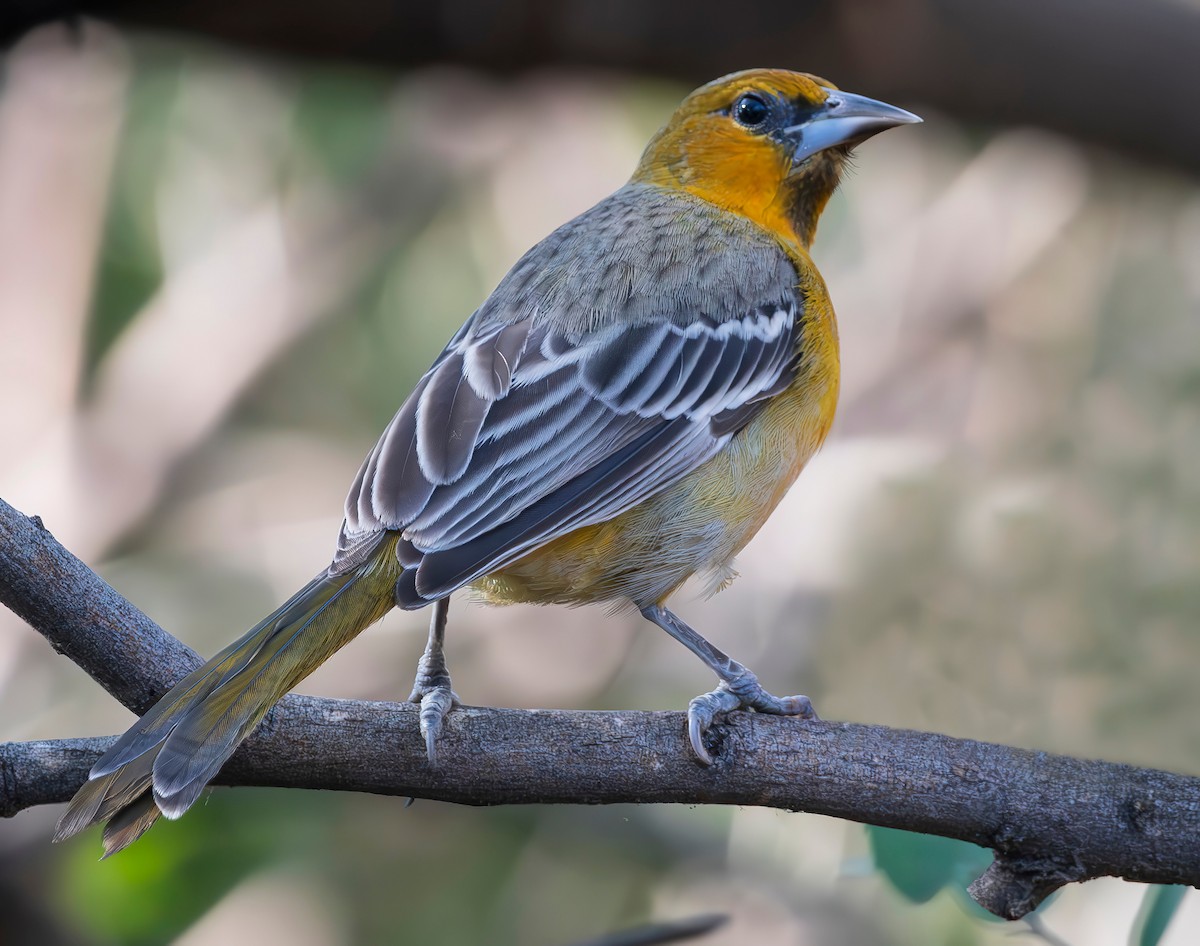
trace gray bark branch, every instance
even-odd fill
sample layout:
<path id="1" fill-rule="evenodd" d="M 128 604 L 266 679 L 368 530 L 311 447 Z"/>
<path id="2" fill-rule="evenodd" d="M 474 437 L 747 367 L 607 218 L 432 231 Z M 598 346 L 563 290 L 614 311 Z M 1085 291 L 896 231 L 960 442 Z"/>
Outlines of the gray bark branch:
<path id="1" fill-rule="evenodd" d="M 464 707 L 448 717 L 436 770 L 428 765 L 413 705 L 289 696 L 282 700 L 221 773 L 217 784 L 344 790 L 433 799 L 469 805 L 655 803 L 760 805 L 945 836 L 990 847 L 997 860 L 970 890 L 981 905 L 1004 918 L 1019 918 L 1064 884 L 1107 875 L 1143 882 L 1200 885 L 1200 778 L 885 727 L 735 713 L 715 733 L 712 767 L 699 766 L 688 748 L 683 713 L 507 710 Z M 200 662 L 196 654 L 160 628 L 55 541 L 38 520 L 25 517 L 0 499 L 0 599 L 129 708 L 143 713 L 168 686 Z M 0 816 L 69 799 L 113 737 L 0 744 Z"/>

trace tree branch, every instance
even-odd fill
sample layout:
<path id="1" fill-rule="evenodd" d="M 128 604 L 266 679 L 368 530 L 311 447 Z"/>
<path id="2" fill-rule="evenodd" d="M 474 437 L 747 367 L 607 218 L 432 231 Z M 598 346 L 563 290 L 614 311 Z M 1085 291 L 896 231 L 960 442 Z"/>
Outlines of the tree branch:
<path id="1" fill-rule="evenodd" d="M 737 712 L 716 732 L 712 767 L 699 766 L 687 748 L 684 717 L 681 713 L 528 711 L 464 707 L 448 716 L 437 769 L 429 768 L 413 705 L 324 699 L 291 695 L 282 701 L 222 771 L 219 784 L 332 789 L 427 798 L 473 805 L 528 803 L 661 803 L 758 805 L 809 812 L 969 841 L 995 850 L 996 862 L 970 889 L 982 906 L 1006 918 L 1017 919 L 1062 885 L 1105 875 L 1152 883 L 1200 885 L 1200 778 L 884 727 L 797 720 Z M 196 655 L 157 626 L 57 543 L 41 524 L 0 501 L 0 598 L 129 708 L 143 712 L 170 683 L 198 664 Z M 0 816 L 69 799 L 111 737 L 0 744 Z"/>

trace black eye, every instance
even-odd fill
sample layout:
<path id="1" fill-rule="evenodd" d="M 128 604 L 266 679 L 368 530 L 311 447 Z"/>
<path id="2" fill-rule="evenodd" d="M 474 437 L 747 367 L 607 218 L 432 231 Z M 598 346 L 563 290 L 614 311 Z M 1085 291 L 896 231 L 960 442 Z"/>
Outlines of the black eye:
<path id="1" fill-rule="evenodd" d="M 745 127 L 752 128 L 758 127 L 765 123 L 770 113 L 769 107 L 762 97 L 754 93 L 746 93 L 738 98 L 733 107 L 733 114 L 736 120 Z"/>

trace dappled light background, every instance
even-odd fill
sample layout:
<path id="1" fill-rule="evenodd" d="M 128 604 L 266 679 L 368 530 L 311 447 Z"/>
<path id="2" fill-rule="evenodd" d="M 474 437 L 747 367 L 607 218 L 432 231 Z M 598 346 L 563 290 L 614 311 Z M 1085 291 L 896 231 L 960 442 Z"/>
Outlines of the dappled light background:
<path id="1" fill-rule="evenodd" d="M 224 49 L 125 36 L 89 23 L 76 43 L 57 27 L 33 33 L 5 56 L 0 114 L 0 495 L 48 528 L 150 616 L 205 655 L 228 643 L 326 564 L 347 486 L 384 424 L 446 340 L 527 247 L 625 181 L 646 141 L 688 89 L 631 75 L 547 71 L 505 81 L 442 67 L 404 74 L 279 64 Z M 841 412 L 831 440 L 739 562 L 740 580 L 712 601 L 685 590 L 679 610 L 711 639 L 756 669 L 773 692 L 808 692 L 822 714 L 1200 774 L 1200 476 L 1200 189 L 1194 181 L 1029 129 L 963 128 L 909 101 L 928 123 L 871 140 L 825 216 L 814 252 L 840 313 L 845 376 Z M 0 910 L 35 942 L 216 944 L 233 942 L 566 944 L 650 919 L 728 910 L 734 921 L 706 944 L 1006 944 L 1014 927 L 982 920 L 950 886 L 921 905 L 891 885 L 863 828 L 828 819 L 755 810 L 650 807 L 471 810 L 421 801 L 287 791 L 219 789 L 187 816 L 102 865 L 95 835 L 50 849 L 54 810 L 32 810 L 0 826 Z M 455 596 L 448 650 L 457 691 L 471 705 L 681 709 L 711 682 L 696 659 L 639 618 L 596 610 L 488 609 Z M 61 737 L 122 731 L 132 717 L 29 628 L 0 613 L 0 740 Z M 405 698 L 423 644 L 425 615 L 393 613 L 305 682 L 303 692 L 373 699 Z M 1145 888 L 1102 880 L 1064 891 L 1036 921 L 1071 944 L 1124 944 Z M 1200 942 L 1200 904 L 1190 897 L 1163 943 Z"/>

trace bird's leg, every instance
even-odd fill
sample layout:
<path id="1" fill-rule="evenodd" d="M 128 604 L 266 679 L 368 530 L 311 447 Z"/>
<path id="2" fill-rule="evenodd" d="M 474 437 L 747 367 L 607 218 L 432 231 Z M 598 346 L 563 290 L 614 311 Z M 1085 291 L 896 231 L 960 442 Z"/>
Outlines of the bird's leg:
<path id="1" fill-rule="evenodd" d="M 693 750 L 703 763 L 711 764 L 712 760 L 703 742 L 703 736 L 718 715 L 735 709 L 752 709 L 758 712 L 814 719 L 819 719 L 808 696 L 776 697 L 762 688 L 753 672 L 718 649 L 668 609 L 658 604 L 641 609 L 642 615 L 660 627 L 699 657 L 722 681 L 716 689 L 691 700 L 688 710 L 688 731 Z"/>
<path id="2" fill-rule="evenodd" d="M 434 602 L 427 645 L 419 662 L 413 689 L 408 701 L 420 704 L 420 730 L 425 739 L 428 759 L 431 765 L 436 765 L 437 758 L 436 744 L 442 728 L 444 718 L 452 708 L 460 704 L 458 696 L 453 692 L 444 654 L 444 637 L 448 614 L 449 597 Z"/>

